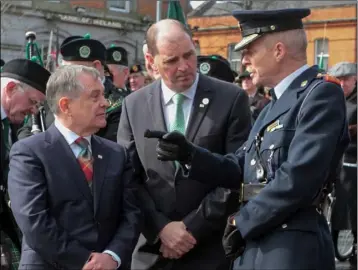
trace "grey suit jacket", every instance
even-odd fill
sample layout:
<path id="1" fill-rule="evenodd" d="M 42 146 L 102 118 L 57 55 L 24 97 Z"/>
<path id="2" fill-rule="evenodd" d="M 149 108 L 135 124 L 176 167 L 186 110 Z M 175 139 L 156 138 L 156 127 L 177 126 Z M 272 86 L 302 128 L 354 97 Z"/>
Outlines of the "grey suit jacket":
<path id="1" fill-rule="evenodd" d="M 182 176 L 181 172 L 176 170 L 175 163 L 158 161 L 156 157 L 156 150 L 157 140 L 144 138 L 145 129 L 166 131 L 166 127 L 162 107 L 162 96 L 160 80 L 155 82 L 129 95 L 124 101 L 118 133 L 118 142 L 133 146 L 133 141 L 143 169 L 143 186 L 140 197 L 145 218 L 144 235 L 150 243 L 154 241 L 164 226 L 172 221 L 184 221 L 188 229 L 198 241 L 197 250 L 200 251 L 200 247 L 209 246 L 216 250 L 216 256 L 224 259 L 221 244 L 222 232 L 225 226 L 227 216 L 236 210 L 237 204 L 237 194 L 229 190 L 202 184 L 194 179 L 188 179 Z M 204 75 L 200 75 L 186 134 L 189 140 L 216 153 L 224 154 L 236 151 L 246 140 L 250 130 L 250 113 L 247 94 L 235 85 L 211 78 Z M 208 104 L 202 104 L 203 99 L 209 100 Z M 214 256 L 208 252 L 204 256 Z M 194 250 L 189 253 L 196 253 Z"/>
<path id="2" fill-rule="evenodd" d="M 123 265 L 131 261 L 131 255 L 139 235 L 139 218 L 140 212 L 136 204 L 135 187 L 132 183 L 132 170 L 126 150 L 117 144 L 97 136 L 92 137 L 92 151 L 94 159 L 93 195 L 92 195 L 79 164 L 66 140 L 53 124 L 47 131 L 20 141 L 13 145 L 10 155 L 10 168 L 8 183 L 11 205 L 15 218 L 23 234 L 22 251 L 20 269 L 81 269 L 92 251 L 99 252 L 110 250 L 114 252 L 121 258 Z"/>

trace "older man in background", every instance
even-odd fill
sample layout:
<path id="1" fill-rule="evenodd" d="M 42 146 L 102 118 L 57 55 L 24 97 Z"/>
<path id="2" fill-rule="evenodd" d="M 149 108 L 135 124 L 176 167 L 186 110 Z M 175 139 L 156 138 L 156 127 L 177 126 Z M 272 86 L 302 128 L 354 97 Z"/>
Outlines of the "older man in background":
<path id="1" fill-rule="evenodd" d="M 336 64 L 329 70 L 329 74 L 338 78 L 344 93 L 346 100 L 347 118 L 350 137 L 350 142 L 344 156 L 343 169 L 339 180 L 336 184 L 336 203 L 332 215 L 333 240 L 337 242 L 339 230 L 351 229 L 354 238 L 352 255 L 349 259 L 352 267 L 357 267 L 357 63 L 342 62 Z"/>
<path id="2" fill-rule="evenodd" d="M 1 75 L 1 118 L 2 122 L 1 135 L 1 165 L 2 175 L 0 179 L 0 226 L 1 234 L 0 238 L 1 254 L 1 266 L 5 269 L 18 269 L 19 256 L 20 252 L 20 238 L 18 234 L 17 227 L 9 207 L 9 202 L 7 194 L 7 180 L 8 174 L 9 152 L 12 145 L 17 139 L 14 130 L 14 125 L 21 124 L 24 119 L 26 114 L 36 113 L 38 109 L 38 105 L 45 100 L 46 83 L 50 75 L 48 71 L 36 63 L 25 59 L 15 59 L 7 63 L 3 68 Z"/>
<path id="3" fill-rule="evenodd" d="M 51 76 L 48 82 L 46 95 L 49 108 L 55 116 L 54 124 L 44 132 L 19 141 L 13 146 L 10 155 L 10 167 L 8 184 L 12 210 L 23 235 L 20 269 L 47 270 L 55 269 L 112 270 L 121 267 L 126 270 L 139 234 L 139 212 L 135 201 L 132 169 L 126 150 L 118 144 L 94 135 L 100 129 L 107 125 L 105 113 L 108 103 L 104 96 L 104 90 L 100 74 L 96 69 L 79 65 L 71 65 L 58 68 Z"/>

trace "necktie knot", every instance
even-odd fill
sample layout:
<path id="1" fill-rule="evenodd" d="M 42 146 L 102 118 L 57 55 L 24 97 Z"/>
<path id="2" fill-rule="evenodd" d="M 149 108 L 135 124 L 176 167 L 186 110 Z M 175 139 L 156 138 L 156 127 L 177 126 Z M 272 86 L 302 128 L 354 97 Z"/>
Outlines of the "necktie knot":
<path id="1" fill-rule="evenodd" d="M 175 94 L 172 98 L 173 103 L 179 106 L 181 106 L 182 105 L 185 98 L 186 97 L 182 94 L 179 93 Z"/>
<path id="2" fill-rule="evenodd" d="M 80 137 L 76 139 L 75 142 L 75 143 L 81 147 L 81 149 L 88 149 L 89 144 L 88 140 L 82 137 Z"/>

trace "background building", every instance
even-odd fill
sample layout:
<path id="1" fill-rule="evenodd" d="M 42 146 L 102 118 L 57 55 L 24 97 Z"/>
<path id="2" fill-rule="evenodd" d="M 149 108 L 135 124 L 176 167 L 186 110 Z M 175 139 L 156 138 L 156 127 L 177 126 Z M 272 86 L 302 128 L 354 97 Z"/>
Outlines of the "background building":
<path id="1" fill-rule="evenodd" d="M 241 37 L 237 20 L 231 14 L 232 10 L 239 9 L 272 9 L 292 7 L 311 7 L 311 15 L 304 19 L 308 40 L 308 61 L 309 65 L 318 64 L 321 56 L 323 67 L 326 69 L 341 61 L 345 61 L 356 62 L 357 42 L 357 5 L 355 1 L 301 1 L 297 2 L 289 1 L 253 1 L 243 0 L 233 2 L 213 1 L 209 1 L 203 4 L 189 14 L 188 22 L 193 32 L 193 35 L 197 45 L 197 51 L 201 54 L 219 54 L 226 58 L 231 62 L 232 68 L 238 71 L 240 70 L 241 54 L 233 50 L 236 43 L 240 41 Z"/>

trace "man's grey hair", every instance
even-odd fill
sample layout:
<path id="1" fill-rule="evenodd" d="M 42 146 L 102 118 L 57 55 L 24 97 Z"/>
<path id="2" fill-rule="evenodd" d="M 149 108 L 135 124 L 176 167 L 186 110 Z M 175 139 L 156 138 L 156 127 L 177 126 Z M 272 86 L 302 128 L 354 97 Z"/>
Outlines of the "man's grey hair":
<path id="1" fill-rule="evenodd" d="M 79 80 L 79 76 L 84 73 L 90 75 L 96 80 L 100 79 L 100 73 L 94 68 L 81 65 L 70 65 L 66 66 L 62 66 L 56 69 L 54 73 L 50 77 L 47 83 L 46 92 L 46 99 L 50 109 L 56 116 L 59 112 L 59 108 L 58 103 L 61 98 L 66 97 L 71 99 L 75 99 L 79 97 L 80 92 L 84 90 L 84 87 Z"/>

